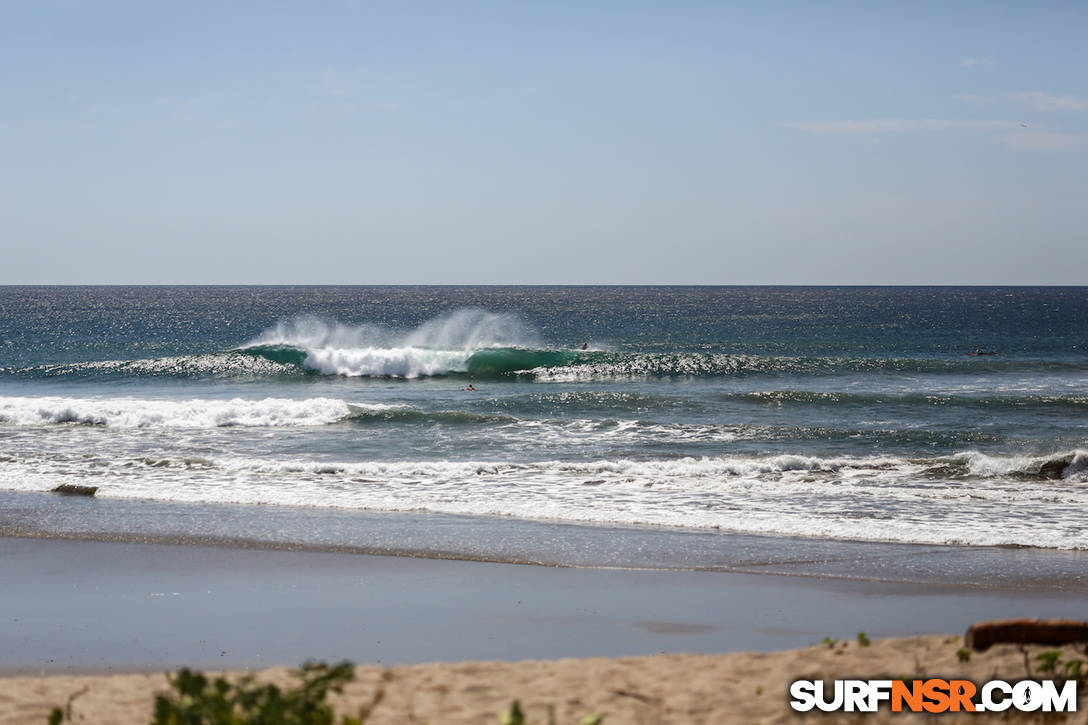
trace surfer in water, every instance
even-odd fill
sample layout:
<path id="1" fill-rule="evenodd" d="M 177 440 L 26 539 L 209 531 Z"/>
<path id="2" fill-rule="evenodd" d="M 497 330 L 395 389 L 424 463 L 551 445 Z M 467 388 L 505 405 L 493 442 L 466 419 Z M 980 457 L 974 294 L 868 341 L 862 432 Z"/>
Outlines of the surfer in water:
<path id="1" fill-rule="evenodd" d="M 463 389 L 466 391 L 476 391 L 476 388 L 471 383 L 466 387 Z"/>
<path id="2" fill-rule="evenodd" d="M 581 350 L 587 350 L 588 348 L 588 342 L 584 342 L 582 346 L 581 345 Z"/>

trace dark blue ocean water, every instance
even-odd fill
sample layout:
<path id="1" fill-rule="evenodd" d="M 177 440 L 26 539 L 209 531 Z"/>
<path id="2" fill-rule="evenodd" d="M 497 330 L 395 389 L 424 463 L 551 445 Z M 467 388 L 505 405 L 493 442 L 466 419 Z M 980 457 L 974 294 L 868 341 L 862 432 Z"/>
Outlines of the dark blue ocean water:
<path id="1" fill-rule="evenodd" d="M 186 505 L 233 504 L 377 511 L 423 511 L 493 517 L 883 541 L 1088 548 L 1088 530 L 1082 515 L 1088 496 L 1088 288 L 473 287 L 0 287 L 0 489 L 43 492 L 65 482 L 98 485 L 100 497 Z"/>

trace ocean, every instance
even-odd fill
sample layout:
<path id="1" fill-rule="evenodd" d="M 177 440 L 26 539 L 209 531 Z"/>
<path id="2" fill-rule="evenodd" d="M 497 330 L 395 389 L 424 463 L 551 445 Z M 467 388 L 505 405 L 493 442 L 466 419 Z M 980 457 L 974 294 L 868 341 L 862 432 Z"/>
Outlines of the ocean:
<path id="1" fill-rule="evenodd" d="M 1084 550 L 1088 542 L 1088 288 L 970 287 L 6 287 L 0 288 L 0 531 L 20 535 L 100 535 L 343 547 L 470 558 L 582 564 L 588 550 L 622 547 L 621 565 L 695 566 L 744 536 L 785 537 L 816 549 L 861 542 Z M 63 483 L 99 487 L 94 500 L 46 494 Z"/>

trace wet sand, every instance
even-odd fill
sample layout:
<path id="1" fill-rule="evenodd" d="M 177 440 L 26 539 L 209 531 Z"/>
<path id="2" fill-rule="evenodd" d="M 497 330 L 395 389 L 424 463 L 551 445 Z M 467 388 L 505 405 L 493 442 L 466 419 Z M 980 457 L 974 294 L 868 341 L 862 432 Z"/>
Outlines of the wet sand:
<path id="1" fill-rule="evenodd" d="M 1083 617 L 1086 594 L 1081 585 L 1019 586 L 996 577 L 994 587 L 975 580 L 960 586 L 939 576 L 928 582 L 837 578 L 821 574 L 823 565 L 793 565 L 790 575 L 654 569 L 565 568 L 330 552 L 4 536 L 0 541 L 0 673 L 162 671 L 180 666 L 232 669 L 295 665 L 312 658 L 384 665 L 475 660 L 518 660 L 569 657 L 611 657 L 673 653 L 763 652 L 811 645 L 829 636 L 848 640 L 861 630 L 874 637 L 962 631 L 973 621 L 1006 617 Z M 927 554 L 927 568 L 954 568 L 964 550 L 950 547 Z"/>

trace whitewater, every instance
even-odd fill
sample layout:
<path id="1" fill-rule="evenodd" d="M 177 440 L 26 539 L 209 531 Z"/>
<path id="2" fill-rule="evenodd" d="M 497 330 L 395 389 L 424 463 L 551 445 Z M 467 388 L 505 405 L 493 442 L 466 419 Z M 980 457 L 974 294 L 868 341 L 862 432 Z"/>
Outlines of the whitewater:
<path id="1" fill-rule="evenodd" d="M 392 288 L 3 288 L 0 297 L 0 488 L 19 497 L 18 511 L 42 509 L 35 526 L 49 526 L 53 487 L 68 483 L 97 486 L 96 501 L 130 501 L 146 517 L 127 525 L 153 534 L 157 515 L 177 521 L 176 507 L 210 516 L 214 506 L 271 507 L 284 512 L 324 511 L 472 516 L 484 533 L 491 522 L 561 522 L 576 527 L 663 528 L 673 531 L 982 547 L 1008 546 L 1088 551 L 1088 529 L 1079 514 L 1088 503 L 1088 296 L 1077 288 Z M 28 525 L 11 512 L 0 528 Z M 998 354 L 970 356 L 979 347 Z"/>

